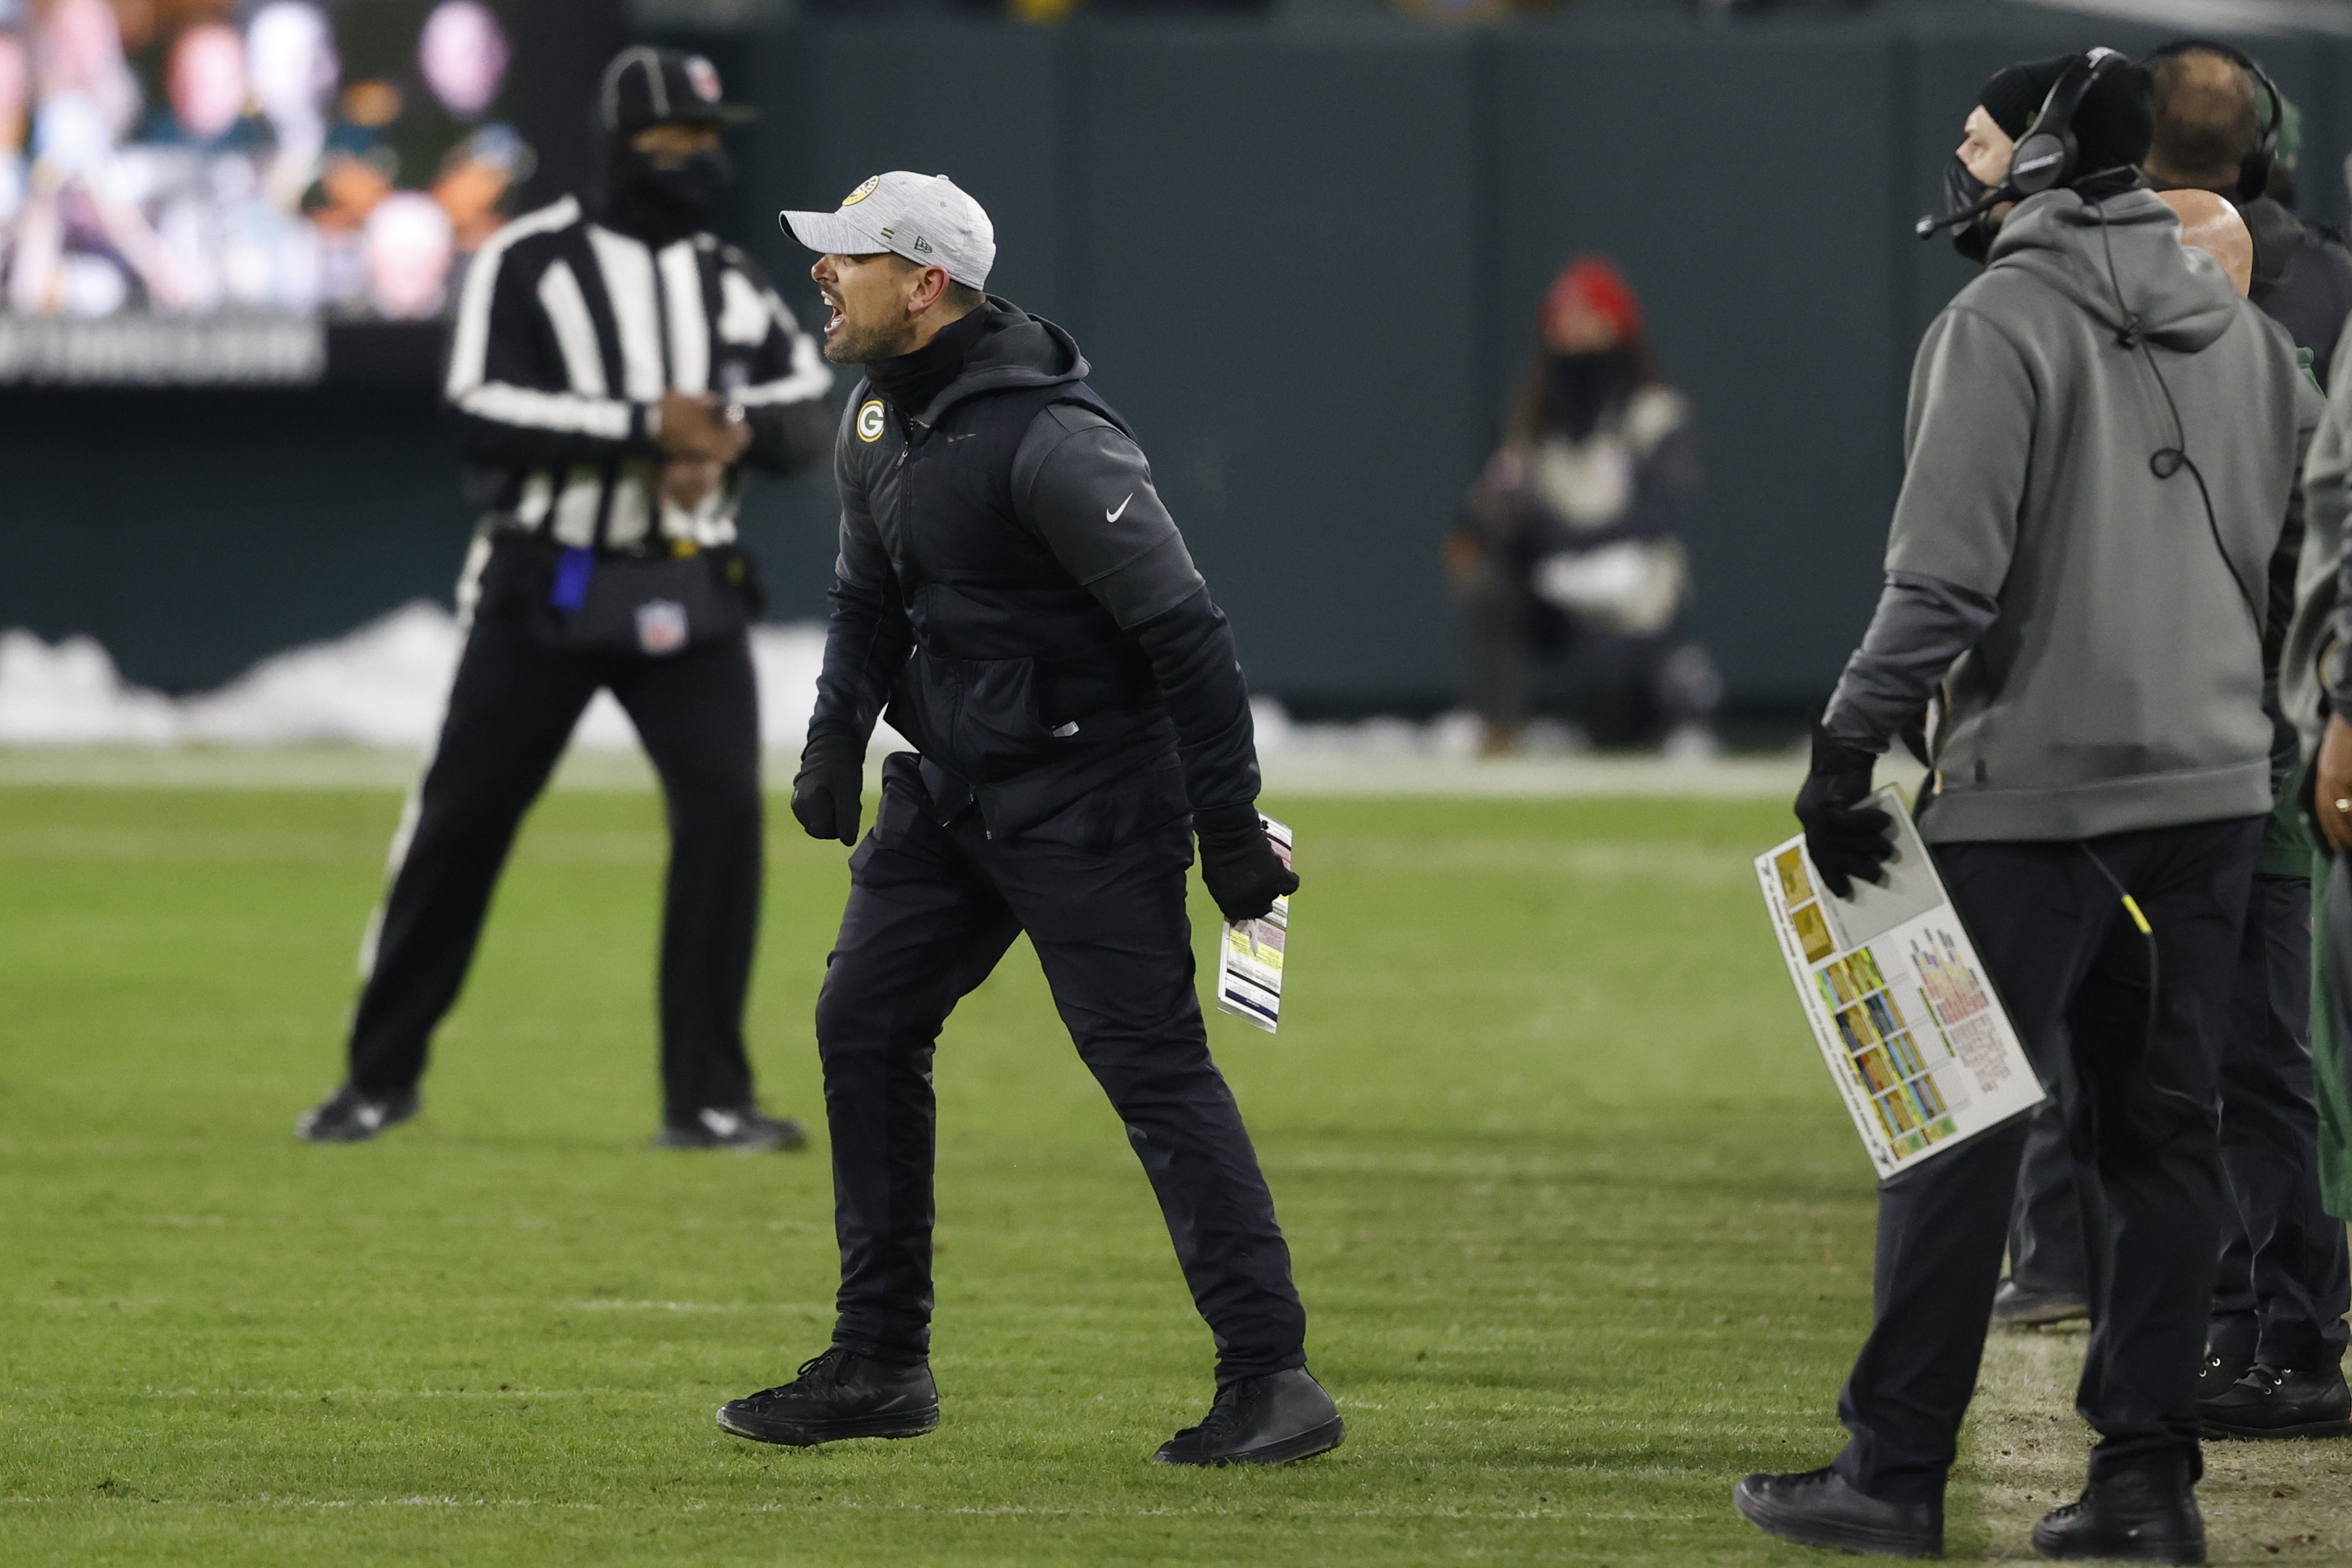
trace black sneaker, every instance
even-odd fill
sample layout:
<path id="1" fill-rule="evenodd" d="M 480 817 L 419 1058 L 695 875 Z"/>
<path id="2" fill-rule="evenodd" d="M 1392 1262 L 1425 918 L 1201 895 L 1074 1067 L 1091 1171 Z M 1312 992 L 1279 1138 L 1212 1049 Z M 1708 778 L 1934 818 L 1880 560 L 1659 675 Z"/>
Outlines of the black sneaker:
<path id="1" fill-rule="evenodd" d="M 747 1153 L 804 1149 L 808 1139 L 803 1124 L 792 1119 L 769 1117 L 755 1107 L 728 1108 L 705 1107 L 687 1118 L 667 1120 L 653 1140 L 654 1147 L 682 1149 L 727 1149 Z"/>
<path id="2" fill-rule="evenodd" d="M 1206 1466 L 1284 1463 L 1306 1458 L 1335 1449 L 1344 1440 L 1344 1423 L 1329 1396 L 1303 1367 L 1233 1381 L 1219 1389 L 1202 1424 L 1181 1429 L 1154 1453 L 1153 1462 L 1163 1465 Z"/>
<path id="3" fill-rule="evenodd" d="M 1858 1490 L 1830 1468 L 1790 1474 L 1750 1474 L 1737 1484 L 1733 1501 L 1742 1516 L 1765 1532 L 1791 1542 L 1862 1553 L 1915 1557 L 1940 1556 L 1944 1548 L 1941 1503 L 1896 1503 L 1873 1498 Z"/>
<path id="4" fill-rule="evenodd" d="M 2200 1399 L 2198 1413 L 2205 1436 L 2211 1437 L 2267 1438 L 2352 1437 L 2352 1395 L 2338 1364 L 2316 1371 L 2275 1368 L 2257 1364 L 2232 1385 L 2215 1397 Z"/>
<path id="5" fill-rule="evenodd" d="M 296 1134 L 302 1141 L 345 1144 L 370 1141 L 390 1127 L 413 1117 L 419 1107 L 419 1096 L 414 1088 L 384 1095 L 367 1095 L 346 1082 L 297 1121 Z"/>
<path id="6" fill-rule="evenodd" d="M 2013 1328 L 2039 1327 L 2085 1319 L 2090 1315 L 2087 1301 L 2080 1295 L 2063 1291 L 2036 1290 L 2020 1286 L 2013 1279 L 2004 1279 L 1997 1290 L 1991 1314 L 1994 1324 Z"/>
<path id="7" fill-rule="evenodd" d="M 2198 1565 L 2206 1562 L 2206 1535 L 2185 1459 L 2161 1465 L 2128 1469 L 2089 1482 L 2078 1501 L 2049 1511 L 2034 1527 L 2032 1544 L 2042 1556 L 2059 1559 L 2110 1559 Z"/>
<path id="8" fill-rule="evenodd" d="M 893 1367 L 835 1347 L 803 1364 L 794 1382 L 722 1405 L 716 1416 L 719 1427 L 729 1433 L 761 1442 L 803 1447 L 856 1437 L 903 1438 L 929 1434 L 940 1425 L 937 1389 L 926 1364 Z"/>

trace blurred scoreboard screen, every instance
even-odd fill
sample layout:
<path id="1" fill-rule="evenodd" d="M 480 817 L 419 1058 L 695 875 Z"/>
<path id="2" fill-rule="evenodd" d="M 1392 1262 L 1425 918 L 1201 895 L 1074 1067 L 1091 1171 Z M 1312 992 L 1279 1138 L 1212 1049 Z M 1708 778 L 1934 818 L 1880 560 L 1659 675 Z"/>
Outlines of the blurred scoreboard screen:
<path id="1" fill-rule="evenodd" d="M 331 329 L 347 324 L 436 323 L 448 313 L 470 256 L 503 222 L 535 156 L 512 126 L 508 103 L 518 0 L 0 0 L 0 382 L 131 385 L 303 383 L 325 374 Z"/>

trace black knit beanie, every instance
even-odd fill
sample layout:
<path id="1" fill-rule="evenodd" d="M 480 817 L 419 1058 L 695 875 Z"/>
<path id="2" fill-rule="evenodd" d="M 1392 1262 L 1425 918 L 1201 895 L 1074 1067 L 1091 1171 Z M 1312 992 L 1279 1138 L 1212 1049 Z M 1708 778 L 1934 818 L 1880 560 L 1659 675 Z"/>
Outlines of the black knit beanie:
<path id="1" fill-rule="evenodd" d="M 2128 63 L 2110 68 L 2089 92 L 2075 115 L 2073 127 L 2080 155 L 2077 176 L 2142 162 L 2152 141 L 2151 78 L 2145 67 Z M 2081 57 L 2070 55 L 2006 68 L 1987 80 L 1978 100 L 2004 132 L 2013 139 L 2023 136 L 2068 64 Z"/>

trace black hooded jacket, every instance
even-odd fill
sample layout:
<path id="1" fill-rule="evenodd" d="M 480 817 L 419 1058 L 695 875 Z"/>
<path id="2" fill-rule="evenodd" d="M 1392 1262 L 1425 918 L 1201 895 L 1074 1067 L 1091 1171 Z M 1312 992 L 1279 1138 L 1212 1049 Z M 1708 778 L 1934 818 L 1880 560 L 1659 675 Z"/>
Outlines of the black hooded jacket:
<path id="1" fill-rule="evenodd" d="M 2276 200 L 2266 196 L 2239 204 L 2253 241 L 2254 259 L 2249 298 L 2286 329 L 2298 347 L 2312 350 L 2315 373 L 2324 389 L 2330 384 L 2333 351 L 2352 308 L 2352 255 L 2331 232 L 2307 225 Z"/>
<path id="2" fill-rule="evenodd" d="M 1089 367 L 1067 332 L 992 297 L 972 328 L 960 370 L 922 408 L 901 408 L 869 380 L 852 393 L 836 442 L 836 476 L 844 505 L 830 632 L 810 733 L 810 749 L 864 747 L 880 713 L 920 751 L 926 785 L 943 822 L 976 800 L 991 836 L 1006 837 L 1045 820 L 1087 790 L 1177 753 L 1195 815 L 1249 806 L 1260 788 L 1246 687 L 1225 619 L 1210 596 L 1125 424 L 1084 382 Z"/>

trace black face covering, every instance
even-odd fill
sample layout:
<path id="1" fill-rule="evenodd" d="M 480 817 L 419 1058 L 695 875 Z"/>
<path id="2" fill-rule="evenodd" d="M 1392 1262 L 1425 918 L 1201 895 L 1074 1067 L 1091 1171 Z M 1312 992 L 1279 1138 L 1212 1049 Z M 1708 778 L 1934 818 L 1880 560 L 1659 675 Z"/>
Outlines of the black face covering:
<path id="1" fill-rule="evenodd" d="M 656 246 L 685 238 L 703 227 L 709 212 L 733 176 L 732 163 L 722 146 L 689 155 L 673 167 L 664 167 L 624 141 L 609 148 L 605 190 L 605 221 L 614 228 Z"/>
<path id="2" fill-rule="evenodd" d="M 1623 404 L 1636 388 L 1640 375 L 1632 347 L 1621 344 L 1609 350 L 1551 355 L 1547 370 L 1541 414 L 1542 426 L 1580 441 L 1590 434 L 1606 414 Z"/>
<path id="3" fill-rule="evenodd" d="M 1945 203 L 1944 216 L 1951 217 L 1978 205 L 1992 190 L 1977 179 L 1955 152 L 1948 163 L 1944 176 Z M 1983 214 L 1957 227 L 1952 235 L 1953 247 L 1965 258 L 1979 266 L 1986 264 L 1991 242 L 1998 226 L 1988 214 Z"/>

